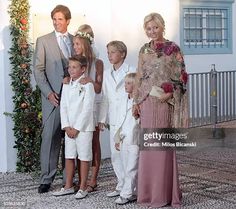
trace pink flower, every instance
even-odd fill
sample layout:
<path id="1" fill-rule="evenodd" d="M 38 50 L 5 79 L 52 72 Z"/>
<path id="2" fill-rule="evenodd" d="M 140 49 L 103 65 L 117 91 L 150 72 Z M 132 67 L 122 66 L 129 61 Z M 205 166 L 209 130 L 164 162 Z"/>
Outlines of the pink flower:
<path id="1" fill-rule="evenodd" d="M 164 53 L 169 56 L 170 55 L 174 52 L 177 52 L 179 50 L 178 46 L 174 45 L 176 44 L 170 44 L 172 45 L 167 45 L 164 49 Z"/>
<path id="2" fill-rule="evenodd" d="M 20 20 L 20 22 L 21 24 L 26 25 L 28 23 L 27 19 L 23 18 Z"/>
<path id="3" fill-rule="evenodd" d="M 26 30 L 28 29 L 24 26 L 20 27 L 21 30 Z"/>
<path id="4" fill-rule="evenodd" d="M 172 83 L 168 82 L 163 82 L 165 83 L 162 83 L 161 87 L 164 91 L 166 93 L 172 93 L 174 89 L 174 87 Z"/>
<path id="5" fill-rule="evenodd" d="M 157 42 L 156 47 L 155 49 L 159 51 L 162 50 L 163 46 L 164 48 L 164 43 L 158 43 Z"/>

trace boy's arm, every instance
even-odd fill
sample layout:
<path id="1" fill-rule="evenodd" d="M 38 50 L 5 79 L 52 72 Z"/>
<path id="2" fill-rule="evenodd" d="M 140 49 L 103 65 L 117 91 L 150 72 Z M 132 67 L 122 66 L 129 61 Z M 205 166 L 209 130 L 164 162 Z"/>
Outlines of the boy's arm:
<path id="1" fill-rule="evenodd" d="M 115 149 L 118 151 L 120 151 L 120 143 L 115 143 Z"/>
<path id="2" fill-rule="evenodd" d="M 62 90 L 60 105 L 60 109 L 61 121 L 61 128 L 63 131 L 66 127 L 70 127 L 68 115 L 68 109 L 66 99 L 66 89 L 67 87 L 64 83 Z"/>
<path id="3" fill-rule="evenodd" d="M 119 128 L 116 132 L 114 136 L 114 142 L 116 143 L 120 143 L 121 141 L 120 132 L 121 134 L 121 128 Z"/>
<path id="4" fill-rule="evenodd" d="M 93 83 L 89 83 L 85 85 L 84 84 L 85 92 L 83 103 L 83 107 L 80 113 L 80 115 L 76 121 L 74 125 L 74 128 L 79 131 L 94 131 L 93 111 L 95 95 Z"/>
<path id="5" fill-rule="evenodd" d="M 98 122 L 101 123 L 105 124 L 107 119 L 108 109 L 109 108 L 108 101 L 108 93 L 106 85 L 106 81 L 105 79 L 103 80 L 102 89 L 103 95 L 101 103 L 99 105 L 98 118 Z M 108 75 L 104 75 L 104 79 L 105 77 L 106 76 Z"/>

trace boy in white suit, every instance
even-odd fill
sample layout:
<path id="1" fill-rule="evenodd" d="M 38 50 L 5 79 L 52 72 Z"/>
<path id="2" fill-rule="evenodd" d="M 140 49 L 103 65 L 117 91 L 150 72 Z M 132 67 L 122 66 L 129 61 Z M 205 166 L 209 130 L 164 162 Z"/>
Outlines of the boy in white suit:
<path id="1" fill-rule="evenodd" d="M 119 108 L 119 103 L 127 97 L 127 93 L 125 91 L 124 79 L 127 74 L 132 72 L 136 72 L 136 68 L 124 63 L 127 53 L 127 48 L 125 44 L 121 41 L 112 41 L 107 44 L 107 48 L 108 56 L 109 60 L 112 65 L 111 69 L 105 70 L 103 78 L 103 100 L 101 105 L 100 114 L 98 118 L 100 123 L 100 129 L 104 128 L 106 121 L 108 121 L 110 128 L 110 139 L 111 159 L 112 165 L 118 180 L 116 188 L 113 192 L 108 193 L 107 196 L 110 197 L 119 196 L 124 183 L 124 172 L 121 160 L 120 152 L 115 149 L 115 143 L 114 138 L 116 131 L 117 116 L 117 112 Z"/>
<path id="2" fill-rule="evenodd" d="M 115 203 L 120 204 L 125 204 L 129 202 L 137 199 L 136 187 L 137 183 L 138 158 L 139 154 L 138 137 L 139 134 L 138 129 L 138 123 L 139 121 L 134 118 L 132 114 L 133 98 L 133 94 L 132 96 L 133 91 L 136 73 L 130 73 L 125 76 L 125 90 L 128 94 L 119 104 L 119 109 L 117 113 L 118 117 L 117 120 L 116 129 L 117 131 L 114 138 L 115 142 L 115 148 L 119 151 L 120 149 L 122 159 L 122 163 L 124 172 L 124 183 L 120 193 L 120 198 L 116 199 Z"/>
<path id="3" fill-rule="evenodd" d="M 94 88 L 92 83 L 82 84 L 81 85 L 80 81 L 84 76 L 87 66 L 87 62 L 86 57 L 77 55 L 69 58 L 69 66 L 68 70 L 71 79 L 69 83 L 63 85 L 60 108 L 62 129 L 66 131 L 65 140 L 65 147 L 66 169 L 66 184 L 64 188 L 61 188 L 61 190 L 53 193 L 54 196 L 60 196 L 74 193 L 73 180 L 75 165 L 74 161 L 77 157 L 81 161 L 79 170 L 81 179 L 80 185 L 80 189 L 75 196 L 76 199 L 80 199 L 86 197 L 88 193 L 86 190 L 89 166 L 89 163 L 92 159 L 92 143 L 93 131 L 95 130 L 95 126 L 93 116 L 93 107 L 95 95 Z"/>

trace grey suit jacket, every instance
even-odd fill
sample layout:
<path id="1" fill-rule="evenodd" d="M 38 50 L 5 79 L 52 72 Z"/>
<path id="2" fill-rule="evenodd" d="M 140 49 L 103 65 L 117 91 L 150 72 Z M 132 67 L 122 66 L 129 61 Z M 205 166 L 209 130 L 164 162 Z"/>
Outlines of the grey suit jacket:
<path id="1" fill-rule="evenodd" d="M 34 69 L 34 73 L 35 79 L 41 91 L 42 96 L 43 122 L 49 117 L 51 112 L 53 111 L 54 107 L 47 98 L 50 92 L 55 92 L 59 95 L 62 87 L 62 81 L 67 69 L 63 69 L 63 58 L 65 63 L 67 63 L 67 61 L 64 57 L 58 45 L 56 37 L 55 32 L 53 32 L 40 37 L 37 39 L 33 63 Z M 69 35 L 72 44 L 73 37 L 70 33 Z"/>

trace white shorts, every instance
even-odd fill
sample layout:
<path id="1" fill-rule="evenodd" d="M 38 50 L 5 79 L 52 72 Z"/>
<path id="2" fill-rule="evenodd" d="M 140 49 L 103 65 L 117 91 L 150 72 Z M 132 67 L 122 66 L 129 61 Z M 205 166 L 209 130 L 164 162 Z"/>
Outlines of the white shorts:
<path id="1" fill-rule="evenodd" d="M 68 137 L 66 133 L 65 138 L 65 158 L 68 159 L 75 159 L 78 155 L 78 159 L 82 161 L 91 161 L 92 159 L 92 144 L 93 132 L 80 132 L 77 137 L 73 139 Z"/>

